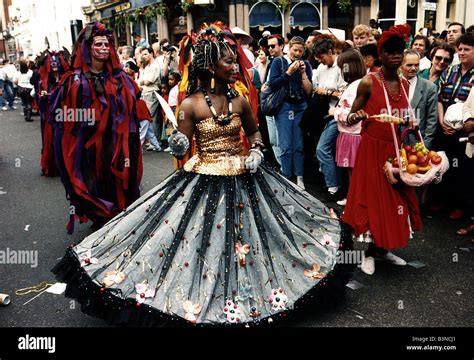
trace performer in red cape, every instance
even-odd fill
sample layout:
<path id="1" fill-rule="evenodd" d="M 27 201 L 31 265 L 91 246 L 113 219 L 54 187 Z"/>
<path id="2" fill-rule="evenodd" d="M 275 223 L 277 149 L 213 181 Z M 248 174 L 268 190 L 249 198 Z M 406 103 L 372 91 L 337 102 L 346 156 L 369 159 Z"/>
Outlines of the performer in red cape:
<path id="1" fill-rule="evenodd" d="M 112 34 L 103 24 L 95 23 L 86 26 L 80 33 L 75 44 L 71 62 L 72 70 L 64 75 L 59 86 L 52 96 L 50 102 L 51 109 L 49 118 L 54 124 L 54 150 L 62 181 L 71 204 L 68 232 L 72 234 L 75 216 L 82 222 L 92 219 L 94 228 L 100 227 L 139 197 L 139 185 L 142 174 L 142 164 L 139 134 L 139 124 L 136 112 L 136 103 L 139 90 L 133 81 L 123 70 L 114 47 L 114 40 Z"/>
<path id="2" fill-rule="evenodd" d="M 46 50 L 41 55 L 38 61 L 39 71 L 39 81 L 36 90 L 36 98 L 38 105 L 40 116 L 41 125 L 42 143 L 41 158 L 40 163 L 43 176 L 59 176 L 59 171 L 54 160 L 53 145 L 53 125 L 48 121 L 49 115 L 48 106 L 50 94 L 54 92 L 63 74 L 70 69 L 70 53 L 65 49 L 59 52 Z"/>
<path id="3" fill-rule="evenodd" d="M 387 249 L 394 249 L 407 246 L 410 233 L 409 219 L 414 230 L 421 230 L 421 222 L 417 200 L 414 188 L 401 184 L 394 186 L 389 183 L 383 170 L 383 166 L 387 159 L 395 155 L 392 133 L 389 125 L 371 120 L 369 116 L 387 113 L 387 106 L 384 93 L 384 87 L 387 92 L 393 116 L 404 117 L 408 112 L 408 101 L 404 93 L 408 94 L 408 83 L 397 75 L 397 71 L 402 62 L 405 43 L 410 30 L 409 25 L 399 25 L 384 31 L 378 45 L 378 49 L 383 66 L 379 72 L 370 74 L 363 78 L 358 88 L 357 95 L 348 118 L 348 123 L 351 125 L 363 120 L 360 144 L 351 181 L 343 220 L 351 226 L 356 236 L 364 235 L 364 241 L 370 243 L 361 268 L 367 275 L 375 272 L 374 257 L 379 257 L 396 265 L 407 265 L 404 260 L 387 251 Z"/>

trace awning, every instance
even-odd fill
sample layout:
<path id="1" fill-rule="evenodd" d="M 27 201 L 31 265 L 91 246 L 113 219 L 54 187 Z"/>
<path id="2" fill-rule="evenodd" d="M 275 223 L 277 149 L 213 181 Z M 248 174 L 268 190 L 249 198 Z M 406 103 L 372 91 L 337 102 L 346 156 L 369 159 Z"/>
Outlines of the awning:
<path id="1" fill-rule="evenodd" d="M 273 3 L 265 2 L 257 2 L 252 8 L 249 15 L 249 23 L 250 27 L 266 27 L 270 26 L 277 27 L 282 26 L 282 19 L 281 14 L 279 10 Z"/>
<path id="2" fill-rule="evenodd" d="M 290 22 L 290 26 L 315 27 L 320 27 L 320 18 L 317 10 L 312 4 L 308 3 L 299 3 L 291 10 L 290 15 L 290 19 L 293 19 Z"/>

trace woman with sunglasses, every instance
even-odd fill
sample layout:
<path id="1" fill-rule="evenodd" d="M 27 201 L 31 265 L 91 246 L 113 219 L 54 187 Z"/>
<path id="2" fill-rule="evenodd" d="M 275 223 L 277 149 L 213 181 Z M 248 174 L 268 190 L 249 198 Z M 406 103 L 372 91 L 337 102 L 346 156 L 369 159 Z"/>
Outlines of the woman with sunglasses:
<path id="1" fill-rule="evenodd" d="M 443 44 L 432 49 L 431 53 L 432 63 L 431 67 L 423 70 L 419 72 L 420 77 L 431 81 L 437 86 L 439 86 L 439 80 L 442 73 L 451 63 L 454 56 L 455 50 L 451 45 Z"/>

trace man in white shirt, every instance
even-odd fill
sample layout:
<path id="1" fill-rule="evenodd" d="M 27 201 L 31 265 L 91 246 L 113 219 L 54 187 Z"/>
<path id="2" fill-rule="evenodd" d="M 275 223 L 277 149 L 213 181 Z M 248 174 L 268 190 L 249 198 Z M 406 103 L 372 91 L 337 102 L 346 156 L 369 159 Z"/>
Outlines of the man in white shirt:
<path id="1" fill-rule="evenodd" d="M 432 145 L 438 125 L 437 92 L 437 88 L 435 84 L 418 76 L 418 72 L 420 63 L 420 58 L 419 53 L 415 50 L 409 50 L 404 53 L 403 63 L 401 67 L 402 73 L 409 83 L 409 100 L 417 119 L 417 124 L 423 137 L 426 146 L 429 150 Z"/>
<path id="2" fill-rule="evenodd" d="M 330 97 L 329 106 L 335 106 L 344 89 L 347 85 L 343 79 L 340 68 L 337 65 L 337 58 L 333 41 L 329 39 L 320 39 L 315 42 L 312 50 L 313 54 L 320 63 L 313 75 L 313 86 L 314 92 L 320 95 Z M 316 150 L 316 156 L 321 166 L 321 170 L 324 175 L 326 186 L 331 196 L 336 194 L 341 184 L 340 174 L 335 162 L 335 150 L 338 133 L 337 122 L 333 117 L 326 125 L 319 139 Z"/>
<path id="3" fill-rule="evenodd" d="M 169 71 L 173 69 L 177 69 L 178 65 L 176 59 L 178 53 L 176 48 L 170 45 L 168 39 L 163 39 L 159 42 L 153 43 L 152 46 L 154 54 L 155 59 L 153 60 L 160 66 L 161 77 L 168 77 Z"/>
<path id="4" fill-rule="evenodd" d="M 160 90 L 161 82 L 161 71 L 159 65 L 154 60 L 152 47 L 142 49 L 141 55 L 142 63 L 145 66 L 141 72 L 138 83 L 142 91 L 142 98 L 146 103 L 153 120 L 156 124 L 156 131 L 158 135 L 158 139 L 160 139 L 163 128 L 163 120 L 161 114 L 161 107 L 155 93 Z M 158 148 L 157 151 L 161 151 L 161 148 Z"/>
<path id="5" fill-rule="evenodd" d="M 2 110 L 6 111 L 7 109 L 15 110 L 17 107 L 13 106 L 14 100 L 14 87 L 13 83 L 18 77 L 18 71 L 13 63 L 12 65 L 9 60 L 5 59 L 3 62 L 2 74 L 4 82 L 4 98 L 9 107 L 3 105 Z"/>

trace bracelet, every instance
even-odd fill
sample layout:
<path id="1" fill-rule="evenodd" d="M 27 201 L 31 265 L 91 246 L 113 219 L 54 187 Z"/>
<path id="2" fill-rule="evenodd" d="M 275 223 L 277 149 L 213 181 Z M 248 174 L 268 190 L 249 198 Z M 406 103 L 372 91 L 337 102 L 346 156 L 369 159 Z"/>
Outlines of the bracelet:
<path id="1" fill-rule="evenodd" d="M 258 149 L 254 148 L 252 148 L 251 150 L 250 148 L 250 153 L 257 153 L 263 160 L 264 156 L 264 155 L 262 151 Z"/>
<path id="2" fill-rule="evenodd" d="M 255 149 L 256 147 L 260 147 L 262 149 L 266 148 L 265 147 L 264 143 L 259 139 L 256 139 L 251 145 L 251 149 Z"/>
<path id="3" fill-rule="evenodd" d="M 356 115 L 355 113 L 351 113 L 347 118 L 347 123 L 348 125 L 352 125 L 356 123 L 358 121 L 354 121 L 354 115 Z"/>

